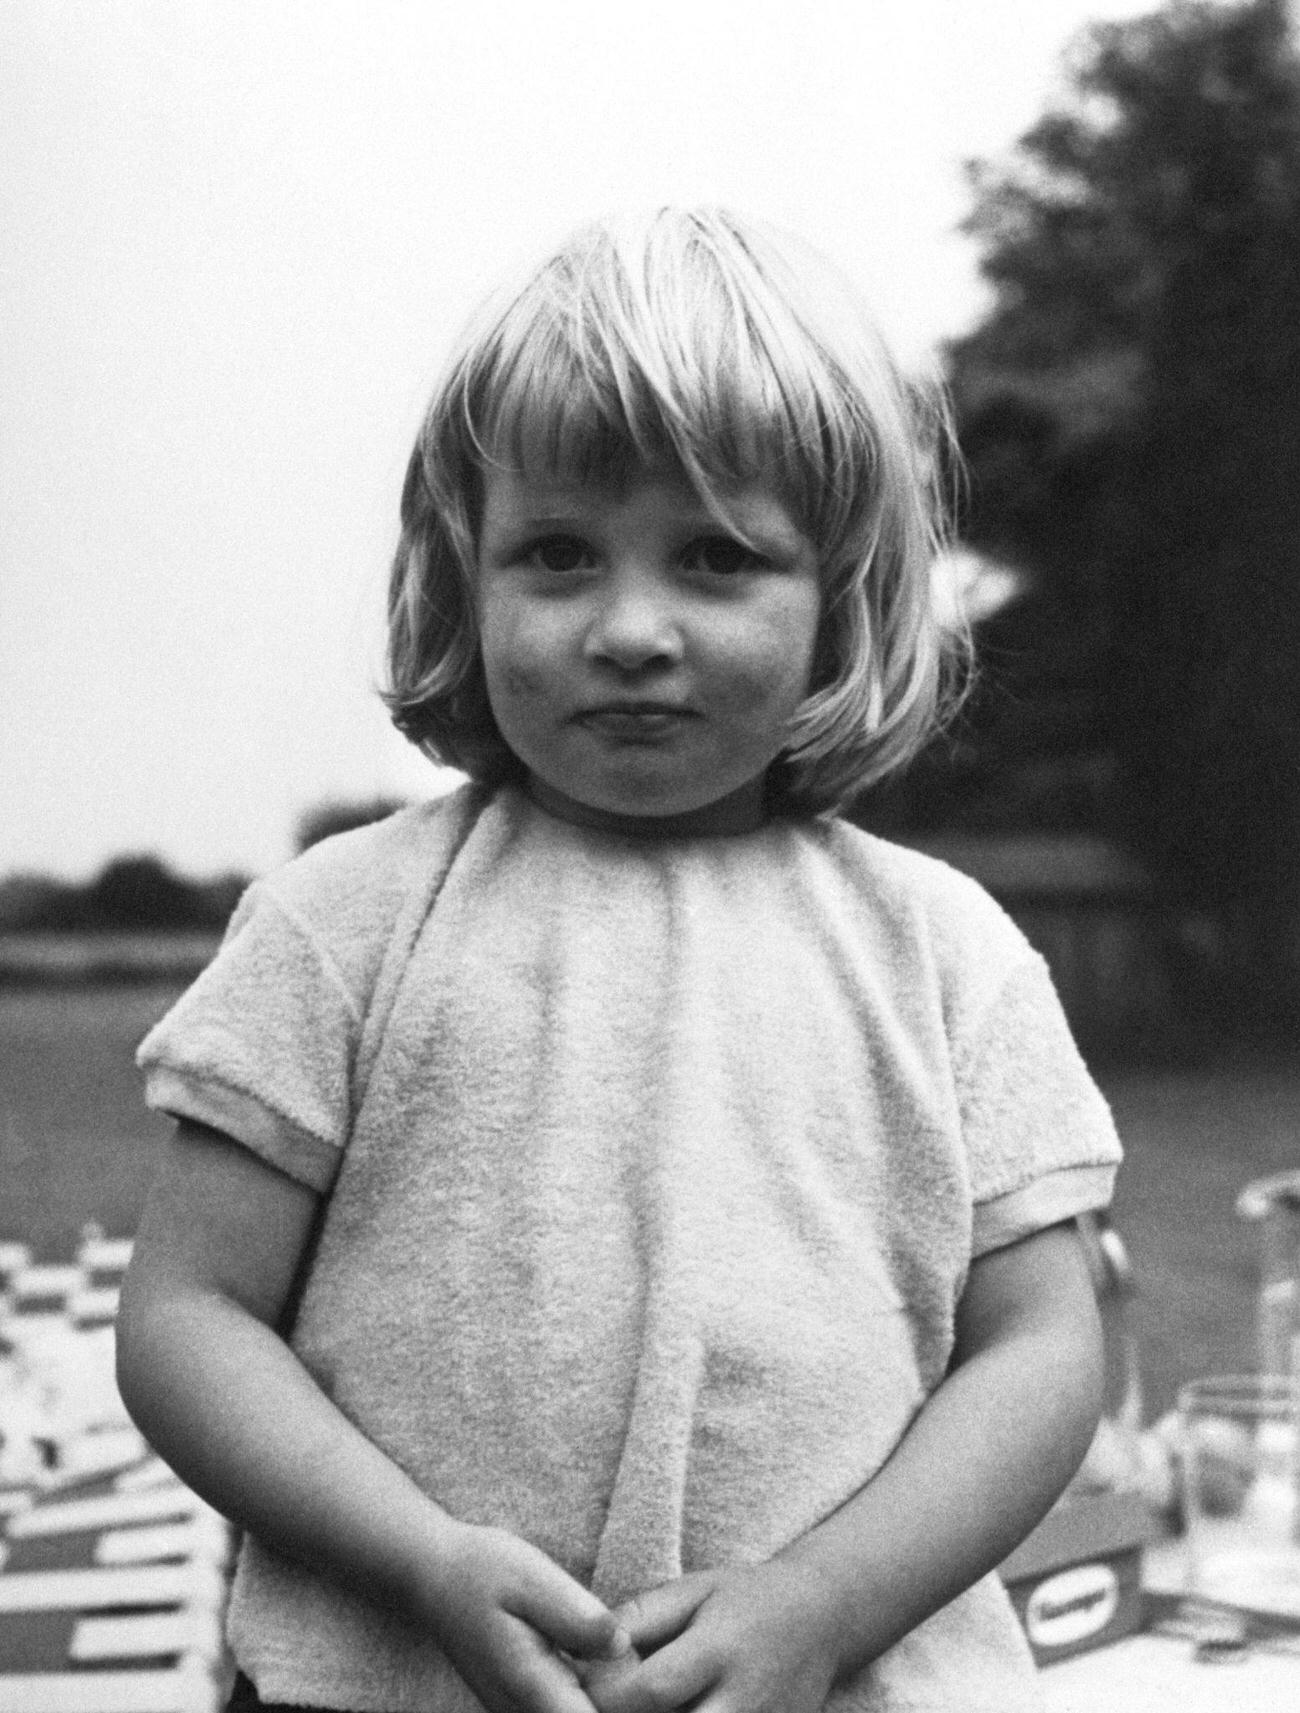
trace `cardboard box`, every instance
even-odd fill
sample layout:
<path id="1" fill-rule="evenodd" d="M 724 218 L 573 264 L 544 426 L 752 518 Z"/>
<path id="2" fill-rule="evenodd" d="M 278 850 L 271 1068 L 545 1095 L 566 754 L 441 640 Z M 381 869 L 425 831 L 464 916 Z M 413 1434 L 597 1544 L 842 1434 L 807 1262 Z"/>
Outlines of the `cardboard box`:
<path id="1" fill-rule="evenodd" d="M 1156 1530 L 1144 1500 L 1136 1494 L 1111 1493 L 1068 1497 L 1059 1503 L 998 1569 L 1040 1666 L 1114 1641 L 1141 1628 L 1143 1612 L 1141 1588 L 1142 1548 Z"/>

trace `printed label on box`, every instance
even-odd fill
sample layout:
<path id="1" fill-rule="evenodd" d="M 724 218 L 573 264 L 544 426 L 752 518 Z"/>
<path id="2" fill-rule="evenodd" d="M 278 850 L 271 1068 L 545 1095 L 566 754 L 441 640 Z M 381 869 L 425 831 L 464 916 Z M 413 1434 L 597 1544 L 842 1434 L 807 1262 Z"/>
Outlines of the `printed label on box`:
<path id="1" fill-rule="evenodd" d="M 1119 1582 L 1114 1570 L 1106 1563 L 1091 1563 L 1072 1568 L 1047 1578 L 1030 1594 L 1025 1613 L 1025 1626 L 1029 1640 L 1036 1648 L 1053 1649 L 1071 1646 L 1103 1630 L 1114 1618 L 1119 1602 Z"/>

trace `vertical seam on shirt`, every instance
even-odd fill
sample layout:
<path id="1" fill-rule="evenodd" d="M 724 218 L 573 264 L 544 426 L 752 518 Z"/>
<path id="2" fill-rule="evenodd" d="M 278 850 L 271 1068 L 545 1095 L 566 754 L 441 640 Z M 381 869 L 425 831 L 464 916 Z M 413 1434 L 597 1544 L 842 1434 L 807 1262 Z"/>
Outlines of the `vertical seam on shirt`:
<path id="1" fill-rule="evenodd" d="M 983 1051 L 991 1022 L 1016 979 L 1022 975 L 1045 966 L 1045 960 L 1027 941 L 1020 954 L 1004 973 L 990 996 L 960 1043 L 954 1041 L 953 1065 L 960 1098 L 962 1084 Z"/>
<path id="2" fill-rule="evenodd" d="M 318 937 L 313 927 L 297 909 L 271 887 L 264 885 L 264 894 L 305 941 L 342 997 L 352 1022 L 359 1028 L 363 1021 L 361 1009 L 329 949 Z"/>
<path id="3" fill-rule="evenodd" d="M 351 1070 L 351 1109 L 353 1121 L 365 1101 L 379 1048 L 387 1029 L 397 995 L 397 988 L 416 944 L 443 893 L 452 870 L 496 792 L 472 785 L 458 806 L 459 824 L 453 823 L 447 848 L 425 899 L 418 923 L 412 924 L 410 936 L 399 949 L 395 947 L 395 936 L 418 885 L 409 882 L 397 907 L 389 920 L 384 949 L 375 969 L 361 1014 L 357 1018 L 357 1035 Z M 375 997 L 385 986 L 385 977 L 396 948 L 402 968 L 387 988 L 387 1007 L 381 1016 L 375 1010 Z"/>

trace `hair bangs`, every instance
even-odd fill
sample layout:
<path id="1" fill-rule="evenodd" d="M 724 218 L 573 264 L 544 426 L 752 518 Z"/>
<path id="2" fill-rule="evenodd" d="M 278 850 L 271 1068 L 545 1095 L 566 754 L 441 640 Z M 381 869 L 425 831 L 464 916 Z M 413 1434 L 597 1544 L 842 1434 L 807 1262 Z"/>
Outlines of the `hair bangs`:
<path id="1" fill-rule="evenodd" d="M 470 430 L 484 463 L 510 469 L 527 478 L 619 489 L 633 481 L 638 470 L 649 467 L 676 468 L 681 462 L 662 414 L 649 387 L 622 390 L 608 365 L 595 364 L 554 322 L 542 321 L 522 330 L 517 345 L 495 353 L 494 373 L 487 377 L 479 409 L 471 410 Z"/>
<path id="2" fill-rule="evenodd" d="M 808 533 L 838 551 L 863 503 L 861 424 L 844 421 L 844 386 L 770 284 L 743 239 L 724 217 L 702 212 L 689 222 L 657 222 L 647 232 L 599 226 L 557 258 L 515 298 L 498 321 L 474 374 L 465 375 L 464 405 L 469 433 L 479 458 L 533 477 L 620 487 L 648 468 L 685 478 L 712 507 L 725 515 L 727 492 L 757 482 L 773 487 Z"/>

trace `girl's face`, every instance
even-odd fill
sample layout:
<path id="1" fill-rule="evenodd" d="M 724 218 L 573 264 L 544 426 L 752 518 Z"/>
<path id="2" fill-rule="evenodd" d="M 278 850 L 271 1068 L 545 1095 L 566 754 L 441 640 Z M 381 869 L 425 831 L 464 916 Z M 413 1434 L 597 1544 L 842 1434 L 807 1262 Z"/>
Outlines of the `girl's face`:
<path id="1" fill-rule="evenodd" d="M 478 550 L 478 590 L 482 653 L 491 707 L 502 736 L 527 767 L 532 795 L 558 816 L 584 824 L 637 832 L 740 832 L 761 823 L 765 772 L 787 740 L 790 720 L 808 692 L 821 604 L 817 552 L 780 502 L 762 486 L 744 488 L 728 502 L 745 542 L 720 524 L 686 482 L 657 472 L 617 491 L 488 470 Z"/>

